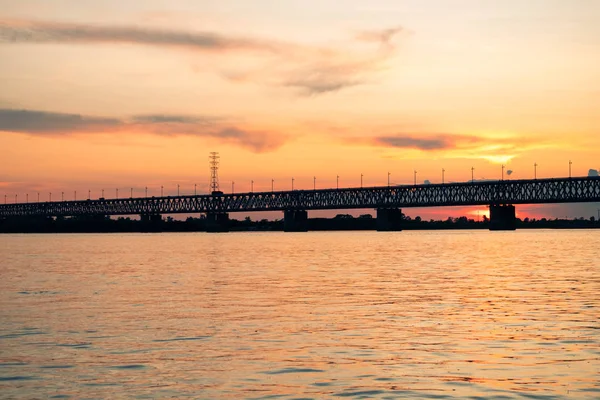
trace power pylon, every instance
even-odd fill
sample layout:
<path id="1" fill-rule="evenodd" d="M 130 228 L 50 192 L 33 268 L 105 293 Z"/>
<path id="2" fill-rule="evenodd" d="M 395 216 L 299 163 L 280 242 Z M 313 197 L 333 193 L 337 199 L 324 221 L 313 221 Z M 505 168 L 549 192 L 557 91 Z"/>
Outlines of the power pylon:
<path id="1" fill-rule="evenodd" d="M 220 157 L 218 152 L 211 152 L 209 155 L 209 163 L 210 167 L 211 175 L 210 189 L 212 193 L 219 192 L 218 172 L 219 162 Z"/>

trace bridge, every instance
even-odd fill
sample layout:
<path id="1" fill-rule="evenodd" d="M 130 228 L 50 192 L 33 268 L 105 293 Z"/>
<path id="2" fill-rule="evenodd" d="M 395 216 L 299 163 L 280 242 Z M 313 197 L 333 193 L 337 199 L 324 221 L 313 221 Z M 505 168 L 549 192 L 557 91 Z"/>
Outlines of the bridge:
<path id="1" fill-rule="evenodd" d="M 206 195 L 121 198 L 89 200 L 21 203 L 0 205 L 0 219 L 17 218 L 131 215 L 140 215 L 143 220 L 154 221 L 159 220 L 162 214 L 195 213 L 205 213 L 210 224 L 209 231 L 226 231 L 230 212 L 283 211 L 285 231 L 306 231 L 308 210 L 359 209 L 377 209 L 377 230 L 401 230 L 401 208 L 419 207 L 464 206 L 485 205 L 490 207 L 490 228 L 497 230 L 515 230 L 515 204 L 535 204 L 589 202 L 600 202 L 600 177 L 576 177 L 547 179 L 491 181 L 353 188 L 238 193 L 226 194 L 219 192 Z"/>

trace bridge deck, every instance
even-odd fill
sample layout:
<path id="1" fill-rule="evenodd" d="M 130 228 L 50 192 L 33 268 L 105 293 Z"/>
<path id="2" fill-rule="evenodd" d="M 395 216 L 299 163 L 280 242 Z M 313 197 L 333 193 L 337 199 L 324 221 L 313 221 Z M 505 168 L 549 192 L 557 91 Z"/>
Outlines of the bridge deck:
<path id="1" fill-rule="evenodd" d="M 109 199 L 8 204 L 0 205 L 0 217 L 31 216 L 131 215 L 140 214 L 165 214 L 188 213 L 300 210 L 390 208 L 508 204 L 568 203 L 579 202 L 600 202 L 600 177 L 579 177 L 529 180 L 514 180 L 380 187 L 242 193 L 215 195 L 175 196 Z"/>

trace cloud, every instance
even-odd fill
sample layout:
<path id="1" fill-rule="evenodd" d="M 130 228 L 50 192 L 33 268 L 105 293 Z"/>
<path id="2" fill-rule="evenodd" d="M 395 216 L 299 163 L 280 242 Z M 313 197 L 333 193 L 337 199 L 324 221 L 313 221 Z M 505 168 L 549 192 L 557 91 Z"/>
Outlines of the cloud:
<path id="1" fill-rule="evenodd" d="M 221 76 L 237 83 L 246 82 L 248 77 L 264 82 L 276 82 L 278 86 L 297 88 L 303 95 L 314 95 L 328 93 L 363 84 L 369 75 L 381 67 L 394 48 L 391 40 L 404 29 L 397 27 L 375 31 L 363 31 L 356 36 L 360 41 L 380 43 L 381 47 L 375 54 L 364 54 L 348 49 L 311 46 L 275 40 L 246 37 L 238 37 L 219 32 L 170 30 L 132 26 L 106 26 L 53 22 L 2 20 L 0 24 L 0 43 L 71 43 L 86 44 L 121 43 L 143 45 L 164 48 L 180 48 L 203 52 L 245 52 L 260 53 L 267 56 L 270 61 L 266 70 L 250 71 L 220 72 Z"/>
<path id="2" fill-rule="evenodd" d="M 291 138 L 289 135 L 284 133 L 250 129 L 216 123 L 207 123 L 201 120 L 201 123 L 155 123 L 148 125 L 143 123 L 142 128 L 143 131 L 166 136 L 178 136 L 182 135 L 211 138 L 222 143 L 228 143 L 251 150 L 256 153 L 261 153 L 275 150 L 280 147 Z"/>
<path id="3" fill-rule="evenodd" d="M 122 121 L 112 118 L 104 118 L 84 116 L 77 114 L 73 114 L 55 113 L 40 111 L 5 109 L 0 109 L 0 130 L 13 132 L 36 133 L 51 133 L 79 131 L 89 131 L 97 129 L 106 129 L 110 127 L 117 127 L 122 125 Z"/>
<path id="4" fill-rule="evenodd" d="M 138 123 L 147 124 L 196 124 L 200 125 L 205 124 L 209 124 L 214 122 L 218 119 L 209 117 L 203 117 L 180 115 L 156 114 L 152 114 L 148 115 L 140 115 L 132 117 L 131 120 Z"/>
<path id="5" fill-rule="evenodd" d="M 300 89 L 301 93 L 307 95 L 315 95 L 337 91 L 364 83 L 364 78 L 360 78 L 360 74 L 364 73 L 364 69 L 354 67 L 350 65 L 324 66 L 318 65 L 300 69 L 289 74 L 289 76 L 283 79 L 282 85 Z"/>
<path id="6" fill-rule="evenodd" d="M 389 48 L 393 47 L 392 41 L 394 37 L 406 30 L 402 26 L 395 27 L 379 30 L 362 31 L 357 34 L 356 37 L 359 40 L 367 42 L 376 42 L 380 44 Z"/>
<path id="7" fill-rule="evenodd" d="M 332 48 L 304 45 L 276 40 L 232 36 L 224 33 L 195 31 L 169 30 L 131 26 L 108 26 L 36 21 L 0 20 L 0 43 L 82 43 L 86 44 L 107 43 L 122 43 L 143 45 L 164 48 L 180 48 L 203 52 L 252 52 L 264 57 L 268 60 L 267 67 L 252 71 L 220 72 L 221 76 L 238 84 L 247 81 L 249 77 L 264 83 L 274 83 L 279 86 L 298 89 L 301 95 L 316 95 L 334 92 L 365 83 L 370 75 L 380 69 L 394 49 L 392 39 L 404 29 L 397 27 L 375 31 L 364 31 L 359 33 L 356 38 L 362 41 L 381 44 L 380 49 L 374 53 L 357 52 L 356 49 Z"/>
<path id="8" fill-rule="evenodd" d="M 364 137 L 356 137 L 348 139 L 350 143 L 389 148 L 408 149 L 431 153 L 442 153 L 446 157 L 469 158 L 481 158 L 496 163 L 505 163 L 524 151 L 547 146 L 543 139 L 536 139 L 523 135 L 519 137 L 511 136 L 494 137 L 447 133 L 400 133 L 393 135 L 372 136 Z"/>
<path id="9" fill-rule="evenodd" d="M 262 130 L 242 128 L 228 124 L 226 120 L 212 117 L 155 114 L 134 116 L 127 118 L 112 118 L 88 116 L 82 115 L 29 110 L 0 109 L 0 131 L 22 133 L 33 135 L 57 136 L 98 133 L 125 133 L 138 132 L 169 136 L 179 136 L 183 135 L 210 138 L 221 142 L 230 143 L 250 150 L 254 152 L 264 152 L 273 150 L 281 146 L 291 137 L 287 134 Z"/>
<path id="10" fill-rule="evenodd" d="M 0 42 L 11 43 L 128 43 L 164 47 L 179 47 L 207 51 L 243 50 L 264 51 L 277 51 L 288 46 L 274 41 L 234 37 L 211 32 L 197 32 L 153 29 L 125 26 L 100 26 L 53 22 L 25 21 L 5 21 L 0 21 Z"/>
<path id="11" fill-rule="evenodd" d="M 218 138 L 224 141 L 233 143 L 250 149 L 258 153 L 275 150 L 281 146 L 288 140 L 289 136 L 285 134 L 275 134 L 270 132 L 246 130 L 235 127 L 227 127 L 216 131 L 209 136 Z"/>
<path id="12" fill-rule="evenodd" d="M 408 148 L 423 150 L 438 150 L 442 149 L 455 148 L 456 146 L 453 140 L 453 136 L 447 135 L 436 135 L 432 137 L 423 138 L 419 137 L 404 135 L 398 135 L 394 136 L 381 136 L 373 138 L 373 144 L 380 145 L 387 147 Z"/>
<path id="13" fill-rule="evenodd" d="M 391 40 L 398 34 L 404 30 L 401 26 L 377 31 L 364 31 L 357 34 L 356 38 L 362 41 L 379 43 L 381 47 L 379 51 L 373 54 L 365 55 L 355 55 L 331 51 L 319 54 L 315 61 L 300 67 L 286 75 L 282 83 L 283 85 L 300 89 L 300 93 L 306 95 L 315 95 L 338 91 L 343 89 L 361 85 L 367 82 L 372 74 L 384 68 L 386 62 L 396 49 Z"/>
<path id="14" fill-rule="evenodd" d="M 300 62 L 284 60 L 263 67 L 250 70 L 229 69 L 220 71 L 220 76 L 228 81 L 236 84 L 263 83 L 273 86 L 295 89 L 298 94 L 304 96 L 315 96 L 339 91 L 366 83 L 377 69 L 377 65 L 371 62 L 357 61 L 339 56 L 328 55 L 324 59 L 320 59 L 313 55 L 309 55 L 306 62 Z"/>
<path id="15" fill-rule="evenodd" d="M 300 94 L 310 96 L 334 92 L 364 84 L 373 79 L 374 74 L 385 69 L 389 54 L 378 52 L 373 55 L 352 55 L 340 53 L 336 54 L 328 54 L 320 58 L 315 56 L 308 62 L 301 65 L 295 65 L 290 68 L 279 73 L 279 82 L 280 86 L 293 87 L 299 89 Z"/>

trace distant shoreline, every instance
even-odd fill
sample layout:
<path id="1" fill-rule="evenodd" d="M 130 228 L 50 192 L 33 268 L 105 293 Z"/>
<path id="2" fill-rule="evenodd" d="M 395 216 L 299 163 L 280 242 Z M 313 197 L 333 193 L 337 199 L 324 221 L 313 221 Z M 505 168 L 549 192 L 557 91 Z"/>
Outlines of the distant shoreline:
<path id="1" fill-rule="evenodd" d="M 189 218 L 185 221 L 175 220 L 171 218 L 157 221 L 143 221 L 124 218 L 113 219 L 107 218 L 86 219 L 72 218 L 45 218 L 41 219 L 12 219 L 0 220 L 0 233 L 109 233 L 132 232 L 207 232 L 207 221 L 203 218 Z M 318 218 L 308 219 L 307 224 L 308 231 L 376 231 L 376 218 L 362 217 L 355 218 L 348 215 L 341 214 L 333 218 Z M 465 217 L 455 218 L 449 218 L 444 221 L 423 221 L 418 217 L 414 219 L 406 218 L 400 223 L 400 230 L 466 230 L 489 229 L 489 220 L 477 221 Z M 600 229 L 600 222 L 593 218 L 586 220 L 581 218 L 572 220 L 560 219 L 521 220 L 517 218 L 516 229 Z M 267 220 L 253 221 L 248 218 L 244 220 L 230 220 L 227 227 L 230 232 L 255 232 L 284 231 L 284 224 L 282 220 L 271 221 Z"/>

